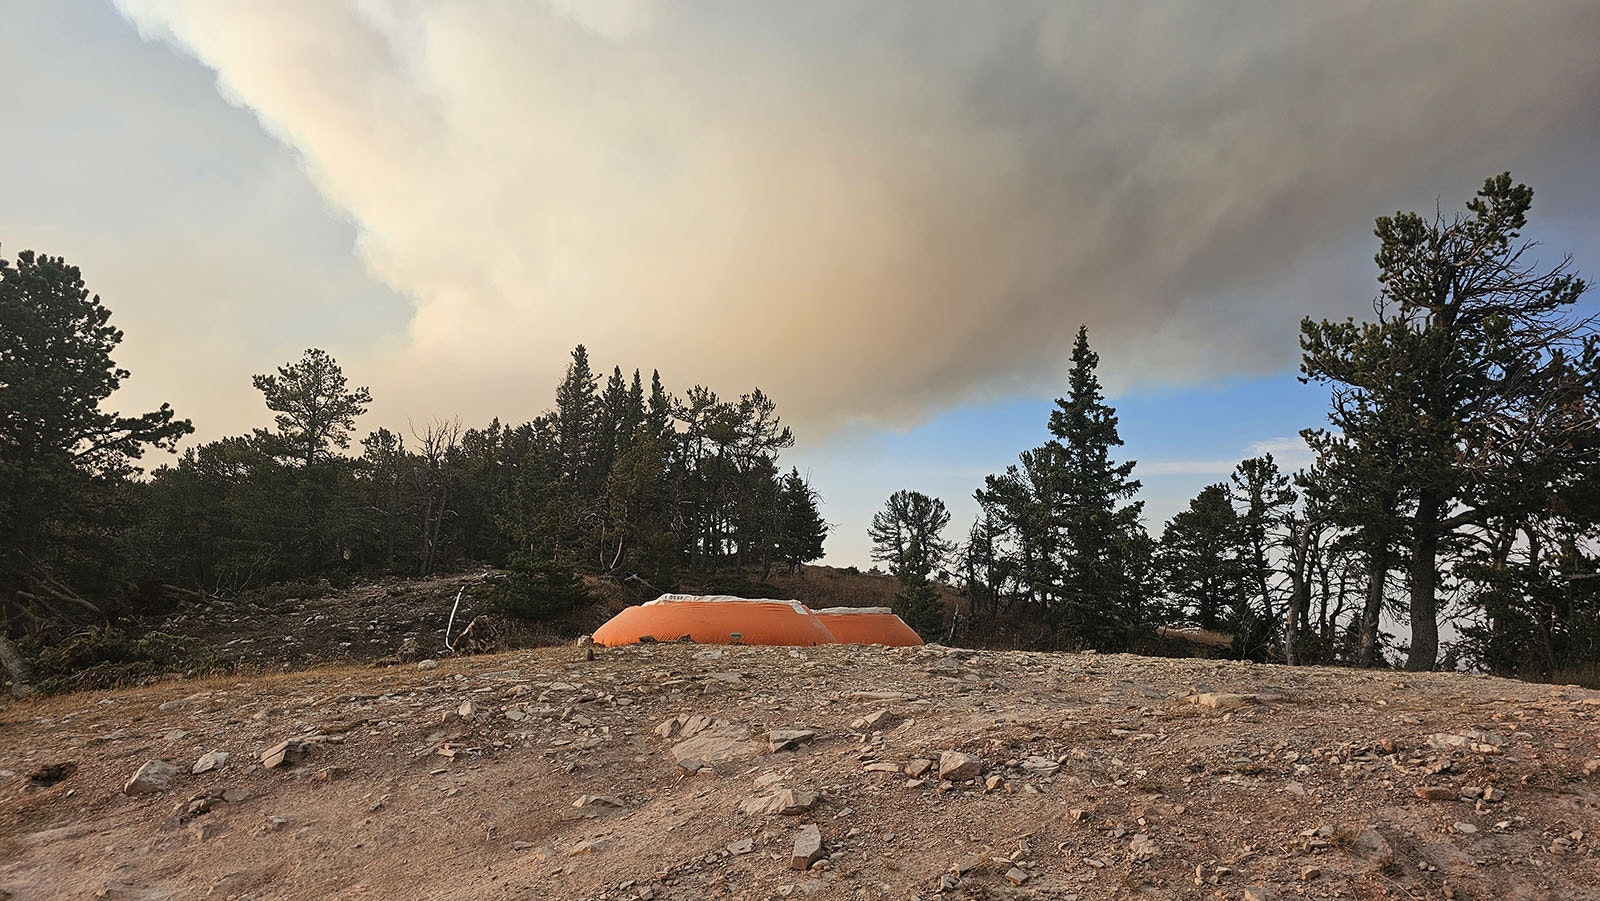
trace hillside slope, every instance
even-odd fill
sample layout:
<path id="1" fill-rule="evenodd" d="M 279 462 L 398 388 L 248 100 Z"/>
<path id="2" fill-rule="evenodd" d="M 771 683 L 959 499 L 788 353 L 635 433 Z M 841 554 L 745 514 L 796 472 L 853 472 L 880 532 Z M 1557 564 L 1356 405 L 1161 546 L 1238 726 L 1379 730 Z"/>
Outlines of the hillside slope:
<path id="1" fill-rule="evenodd" d="M 1595 692 L 1457 675 L 1378 673 L 1116 656 L 866 648 L 719 648 L 659 645 L 607 651 L 563 647 L 391 668 L 326 669 L 252 679 L 217 678 L 47 699 L 0 708 L 0 897 L 221 898 L 1137 898 L 1593 898 L 1599 802 Z M 130 797 L 123 787 L 146 762 L 166 759 L 179 768 L 167 789 Z M 791 861 L 797 837 L 816 826 L 821 858 L 802 871 Z M 267 769 L 259 755 L 288 739 L 303 742 L 304 759 Z M 220 768 L 191 774 L 202 753 L 228 752 Z"/>
<path id="2" fill-rule="evenodd" d="M 271 591 L 232 599 L 204 598 L 189 600 L 157 628 L 188 642 L 190 671 L 234 667 L 247 671 L 297 669 L 327 664 L 372 662 L 392 657 L 403 644 L 423 655 L 444 653 L 445 630 L 458 592 L 463 596 L 451 634 L 453 641 L 477 615 L 491 613 L 483 585 L 500 572 L 486 568 L 419 578 L 387 578 L 340 589 L 311 589 L 279 598 Z M 743 595 L 798 600 L 815 608 L 835 606 L 889 606 L 898 585 L 890 575 L 809 565 L 798 576 L 775 571 L 765 584 L 738 576 L 709 577 L 707 584 L 685 583 L 682 591 L 713 593 L 731 579 Z M 595 629 L 631 601 L 614 582 L 587 577 L 594 604 L 560 623 L 532 626 L 502 619 L 495 623 L 496 649 L 505 650 L 563 641 Z M 946 603 L 954 603 L 955 595 L 946 589 Z"/>

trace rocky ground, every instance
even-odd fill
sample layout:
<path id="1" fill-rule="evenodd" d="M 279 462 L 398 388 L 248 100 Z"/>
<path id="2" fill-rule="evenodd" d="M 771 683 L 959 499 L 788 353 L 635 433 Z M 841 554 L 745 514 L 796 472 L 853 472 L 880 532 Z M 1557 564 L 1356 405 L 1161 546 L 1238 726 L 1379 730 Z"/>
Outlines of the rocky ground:
<path id="1" fill-rule="evenodd" d="M 610 651 L 572 646 L 382 668 L 352 667 L 250 678 L 223 677 L 17 703 L 0 710 L 0 898 L 890 898 L 1565 899 L 1600 897 L 1594 833 L 1600 820 L 1599 693 L 1461 675 L 1381 673 L 1118 656 L 835 647 L 807 649 L 657 645 Z"/>

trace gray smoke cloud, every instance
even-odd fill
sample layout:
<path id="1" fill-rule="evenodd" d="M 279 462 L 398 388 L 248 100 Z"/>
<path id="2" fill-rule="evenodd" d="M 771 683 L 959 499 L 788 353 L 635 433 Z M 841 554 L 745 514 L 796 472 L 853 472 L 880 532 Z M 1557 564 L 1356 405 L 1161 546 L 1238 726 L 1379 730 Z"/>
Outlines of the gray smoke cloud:
<path id="1" fill-rule="evenodd" d="M 350 369 L 378 392 L 381 411 L 527 415 L 540 409 L 571 345 L 586 342 L 597 362 L 660 367 L 672 386 L 701 382 L 731 392 L 759 383 L 798 423 L 909 422 L 941 406 L 1019 391 L 1057 392 L 1073 333 L 1086 322 L 1115 386 L 1277 370 L 1296 359 L 1295 324 L 1302 315 L 1359 315 L 1372 293 L 1370 219 L 1397 208 L 1457 203 L 1486 176 L 1505 168 L 1569 197 L 1594 198 L 1591 151 L 1600 132 L 1600 6 L 1588 0 L 1526 2 L 943 3 L 548 0 L 542 3 L 333 0 L 116 0 L 145 38 L 167 42 L 216 71 L 219 90 L 293 150 L 325 200 L 354 221 L 368 271 L 415 302 L 408 331 Z"/>

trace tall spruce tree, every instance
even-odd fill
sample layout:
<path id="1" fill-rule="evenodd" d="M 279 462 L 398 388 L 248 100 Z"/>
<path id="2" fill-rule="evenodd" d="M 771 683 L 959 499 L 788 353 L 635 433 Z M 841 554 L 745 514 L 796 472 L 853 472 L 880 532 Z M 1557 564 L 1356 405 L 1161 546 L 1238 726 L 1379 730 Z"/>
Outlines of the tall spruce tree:
<path id="1" fill-rule="evenodd" d="M 1115 410 L 1105 402 L 1096 372 L 1099 357 L 1089 346 L 1086 328 L 1080 328 L 1074 346 L 1066 396 L 1057 399 L 1049 420 L 1050 442 L 1020 455 L 1019 463 L 990 478 L 975 495 L 995 533 L 988 537 L 992 545 L 1005 548 L 1007 581 L 1014 581 L 1023 607 L 1043 616 L 1054 629 L 1059 644 L 1111 650 L 1125 649 L 1140 640 L 1152 626 L 1147 603 L 1154 587 L 1153 544 L 1139 520 L 1143 503 L 1131 500 L 1141 486 L 1131 477 L 1135 462 L 1113 462 L 1110 450 L 1121 445 Z"/>
<path id="2" fill-rule="evenodd" d="M 1125 648 L 1148 628 L 1141 569 L 1148 554 L 1149 539 L 1140 523 L 1142 501 L 1132 501 L 1141 484 L 1132 477 L 1135 461 L 1112 462 L 1111 449 L 1122 446 L 1115 409 L 1105 403 L 1096 371 L 1100 357 L 1089 346 L 1086 327 L 1080 327 L 1073 349 L 1068 395 L 1058 398 L 1048 426 L 1060 449 L 1055 476 L 1060 486 L 1060 548 L 1061 604 L 1054 618 L 1059 637 L 1070 643 L 1108 649 Z"/>
<path id="3" fill-rule="evenodd" d="M 603 479 L 604 473 L 597 473 L 596 456 L 599 440 L 599 422 L 601 403 L 597 390 L 600 378 L 592 370 L 586 348 L 580 344 L 574 348 L 564 378 L 558 386 L 552 420 L 557 458 L 556 477 L 572 480 L 577 488 L 593 491 Z"/>

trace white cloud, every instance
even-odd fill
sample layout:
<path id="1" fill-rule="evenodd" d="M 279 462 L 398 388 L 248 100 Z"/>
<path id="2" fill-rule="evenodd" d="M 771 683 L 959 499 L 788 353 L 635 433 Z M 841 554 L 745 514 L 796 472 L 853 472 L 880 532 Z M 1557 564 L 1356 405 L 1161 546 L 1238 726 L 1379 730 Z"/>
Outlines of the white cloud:
<path id="1" fill-rule="evenodd" d="M 1213 476 L 1225 480 L 1244 459 L 1271 454 L 1280 471 L 1288 473 L 1310 466 L 1314 461 L 1314 455 L 1299 436 L 1270 438 L 1253 442 L 1243 448 L 1237 458 L 1229 460 L 1147 460 L 1139 462 L 1136 474 L 1140 476 Z"/>
<path id="2" fill-rule="evenodd" d="M 1247 456 L 1252 457 L 1270 454 L 1281 471 L 1290 472 L 1309 467 L 1315 462 L 1315 455 L 1299 435 L 1286 437 L 1277 437 L 1255 442 L 1250 445 Z"/>
<path id="3" fill-rule="evenodd" d="M 1137 476 L 1215 476 L 1223 479 L 1236 468 L 1240 460 L 1156 460 L 1139 462 Z"/>

